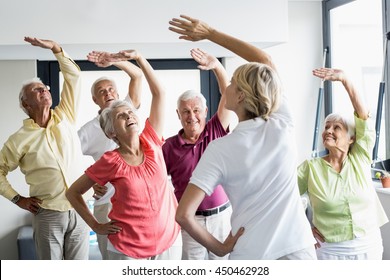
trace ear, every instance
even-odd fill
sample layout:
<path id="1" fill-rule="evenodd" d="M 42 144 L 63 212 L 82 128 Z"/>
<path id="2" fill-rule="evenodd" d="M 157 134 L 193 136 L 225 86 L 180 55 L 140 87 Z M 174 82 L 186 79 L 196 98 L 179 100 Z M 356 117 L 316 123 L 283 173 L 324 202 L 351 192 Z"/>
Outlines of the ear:
<path id="1" fill-rule="evenodd" d="M 22 104 L 22 106 L 29 112 L 31 108 L 23 99 Z"/>
<path id="2" fill-rule="evenodd" d="M 245 93 L 244 95 L 243 91 L 239 91 L 237 97 L 238 103 L 244 102 L 243 101 L 245 98 Z"/>
<path id="3" fill-rule="evenodd" d="M 352 136 L 349 141 L 349 143 L 350 145 L 354 143 L 356 139 L 356 137 L 354 136 Z"/>
<path id="4" fill-rule="evenodd" d="M 92 96 L 92 98 L 95 104 L 98 105 L 96 100 L 95 96 Z"/>
<path id="5" fill-rule="evenodd" d="M 114 142 L 117 138 L 116 139 L 116 134 L 114 133 L 110 133 L 108 136 L 108 138 L 114 140 Z"/>
<path id="6" fill-rule="evenodd" d="M 181 120 L 180 113 L 179 115 L 179 111 L 180 110 L 176 109 L 176 112 L 179 120 Z"/>
<path id="7" fill-rule="evenodd" d="M 206 117 L 207 119 L 208 108 L 206 105 L 205 112 Z"/>

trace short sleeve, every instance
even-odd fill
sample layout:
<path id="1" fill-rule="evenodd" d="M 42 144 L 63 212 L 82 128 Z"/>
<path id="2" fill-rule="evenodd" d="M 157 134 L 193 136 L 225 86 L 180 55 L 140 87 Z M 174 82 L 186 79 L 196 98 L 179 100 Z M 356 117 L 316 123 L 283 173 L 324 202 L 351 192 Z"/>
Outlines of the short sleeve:
<path id="1" fill-rule="evenodd" d="M 299 190 L 301 195 L 307 192 L 308 188 L 309 167 L 309 166 L 308 162 L 307 160 L 298 166 L 297 174 Z"/>

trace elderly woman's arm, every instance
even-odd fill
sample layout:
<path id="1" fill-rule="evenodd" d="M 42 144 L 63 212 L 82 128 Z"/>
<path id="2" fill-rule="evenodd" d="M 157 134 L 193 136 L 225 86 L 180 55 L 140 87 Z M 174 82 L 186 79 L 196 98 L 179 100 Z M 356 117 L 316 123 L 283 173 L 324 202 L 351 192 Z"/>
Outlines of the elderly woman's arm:
<path id="1" fill-rule="evenodd" d="M 135 60 L 140 67 L 144 74 L 149 86 L 152 96 L 151 108 L 150 110 L 149 121 L 158 136 L 162 138 L 165 115 L 165 91 L 158 79 L 152 67 L 149 63 L 141 54 L 134 50 L 124 50 L 117 53 L 102 53 L 94 59 L 100 63 L 118 62 L 120 61 L 131 60 Z"/>
<path id="2" fill-rule="evenodd" d="M 360 119 L 367 120 L 369 112 L 368 110 L 356 89 L 352 83 L 345 74 L 343 70 L 338 69 L 324 68 L 313 69 L 313 75 L 325 80 L 334 81 L 339 81 L 342 83 L 348 94 L 354 109 Z"/>
<path id="3" fill-rule="evenodd" d="M 178 38 L 190 41 L 197 41 L 205 39 L 209 40 L 233 52 L 244 59 L 251 62 L 257 62 L 265 64 L 275 69 L 275 65 L 273 63 L 271 57 L 267 53 L 251 44 L 217 30 L 213 28 L 206 23 L 194 18 L 184 15 L 180 15 L 181 18 L 173 18 L 169 23 L 170 25 L 169 30 L 182 35 Z"/>
<path id="4" fill-rule="evenodd" d="M 92 214 L 84 200 L 83 195 L 85 193 L 96 183 L 88 177 L 88 176 L 84 174 L 73 183 L 66 193 L 67 198 L 74 208 L 78 213 L 90 227 L 94 231 L 99 234 L 111 234 L 119 232 L 121 228 L 115 225 L 114 221 L 104 224 L 100 224 L 95 218 Z"/>
<path id="5" fill-rule="evenodd" d="M 198 207 L 205 197 L 205 193 L 199 188 L 195 184 L 190 183 L 187 187 L 179 203 L 176 215 L 176 220 L 181 226 L 187 232 L 197 241 L 204 246 L 209 250 L 218 256 L 224 256 L 232 251 L 239 237 L 243 234 L 244 230 L 241 227 L 234 237 L 231 233 L 226 239 L 223 244 L 214 237 L 195 220 L 195 214 Z"/>

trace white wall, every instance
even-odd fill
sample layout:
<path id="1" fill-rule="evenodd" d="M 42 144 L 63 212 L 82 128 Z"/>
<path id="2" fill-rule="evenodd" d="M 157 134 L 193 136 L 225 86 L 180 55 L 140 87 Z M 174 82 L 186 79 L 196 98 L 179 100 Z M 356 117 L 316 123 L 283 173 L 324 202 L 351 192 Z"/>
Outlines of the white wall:
<path id="1" fill-rule="evenodd" d="M 319 85 L 319 79 L 311 75 L 313 69 L 321 66 L 322 62 L 323 49 L 322 44 L 322 24 L 321 3 L 317 1 L 296 1 L 289 2 L 288 17 L 288 42 L 272 47 L 265 49 L 272 56 L 282 80 L 286 95 L 289 99 L 296 123 L 296 135 L 298 150 L 298 161 L 299 163 L 311 156 L 312 145 Z M 238 58 L 226 58 L 226 68 L 230 75 L 240 65 L 246 61 Z"/>
<path id="2" fill-rule="evenodd" d="M 318 86 L 318 81 L 311 76 L 311 70 L 321 64 L 322 56 L 321 15 L 321 2 L 294 1 L 288 4 L 288 41 L 283 44 L 266 49 L 272 56 L 278 67 L 286 92 L 290 99 L 293 112 L 296 120 L 299 157 L 300 161 L 310 156 L 315 115 Z M 0 147 L 6 141 L 7 137 L 21 126 L 24 116 L 22 111 L 18 108 L 17 97 L 22 80 L 35 76 L 35 62 L 31 61 L 0 61 L 0 73 L 2 88 L 0 94 L 2 110 L 0 110 L 1 133 L 0 138 Z M 29 215 L 0 196 L 0 259 L 17 259 L 16 234 L 18 227 L 30 223 Z M 17 170 L 8 175 L 11 182 L 22 194 L 27 194 L 27 189 L 23 177 Z M 226 63 L 227 69 L 230 74 L 242 61 L 238 59 L 227 58 Z M 253 27 L 252 32 L 271 28 L 268 24 Z M 241 23 L 236 21 L 237 26 Z M 197 46 L 194 42 L 193 47 Z M 249 27 L 241 27 L 245 29 Z"/>
<path id="3" fill-rule="evenodd" d="M 188 51 L 191 47 L 191 42 L 177 40 L 178 35 L 168 30 L 168 21 L 183 14 L 202 19 L 211 25 L 228 33 L 239 36 L 245 40 L 263 46 L 268 46 L 285 41 L 287 34 L 287 0 L 246 0 L 242 5 L 238 5 L 236 0 L 141 0 L 82 0 L 67 0 L 65 5 L 62 0 L 55 0 L 15 1 L 7 1 L 3 0 L 0 4 L 0 26 L 13 28 L 3 28 L 0 37 L 0 59 L 47 59 L 47 53 L 30 47 L 22 40 L 24 36 L 35 36 L 39 38 L 49 38 L 55 40 L 67 49 L 74 59 L 85 59 L 85 55 L 92 49 L 114 51 L 130 48 L 141 49 L 145 56 L 152 58 L 162 58 L 189 57 Z M 205 41 L 200 44 L 212 50 L 215 55 L 222 56 L 231 55 L 227 50 Z M 268 24 L 273 27 L 258 29 L 254 32 L 249 28 L 242 28 L 242 26 L 263 26 Z"/>

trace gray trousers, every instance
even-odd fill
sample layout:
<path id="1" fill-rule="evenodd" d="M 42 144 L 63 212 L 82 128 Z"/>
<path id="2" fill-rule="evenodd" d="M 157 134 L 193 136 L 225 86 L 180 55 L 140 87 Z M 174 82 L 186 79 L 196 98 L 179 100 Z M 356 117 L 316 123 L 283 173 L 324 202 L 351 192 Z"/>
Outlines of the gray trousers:
<path id="1" fill-rule="evenodd" d="M 50 210 L 41 208 L 38 214 L 33 217 L 34 240 L 38 259 L 45 260 L 87 260 L 89 253 L 89 227 L 79 215 L 78 215 L 74 209 L 62 212 Z"/>

